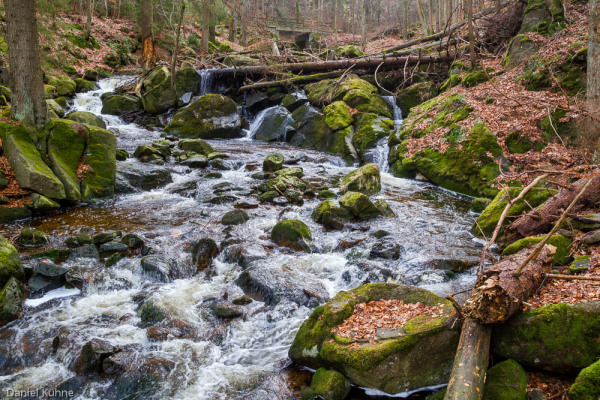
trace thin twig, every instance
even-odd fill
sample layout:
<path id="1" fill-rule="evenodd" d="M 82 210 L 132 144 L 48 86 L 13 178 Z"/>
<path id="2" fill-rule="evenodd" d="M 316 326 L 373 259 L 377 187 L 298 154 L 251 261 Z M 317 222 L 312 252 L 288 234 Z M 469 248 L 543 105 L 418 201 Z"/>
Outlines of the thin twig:
<path id="1" fill-rule="evenodd" d="M 547 274 L 545 275 L 549 278 L 567 280 L 572 280 L 593 281 L 600 281 L 600 276 L 580 276 L 576 275 L 554 274 Z"/>

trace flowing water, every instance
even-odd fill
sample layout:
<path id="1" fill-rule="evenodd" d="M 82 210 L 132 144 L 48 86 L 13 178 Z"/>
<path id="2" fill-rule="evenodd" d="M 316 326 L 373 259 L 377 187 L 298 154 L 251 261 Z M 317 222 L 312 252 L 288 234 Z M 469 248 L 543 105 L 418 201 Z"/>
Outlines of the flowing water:
<path id="1" fill-rule="evenodd" d="M 421 286 L 443 295 L 463 290 L 475 280 L 471 272 L 454 275 L 431 266 L 432 260 L 475 257 L 479 246 L 469 232 L 473 220 L 467 199 L 423 182 L 395 178 L 385 172 L 382 177 L 383 189 L 379 197 L 386 199 L 398 217 L 351 224 L 340 232 L 328 232 L 309 218 L 319 200 L 306 200 L 303 206 L 264 204 L 248 211 L 251 218 L 246 224 L 225 229 L 220 223 L 222 215 L 233 209 L 232 204 L 214 205 L 208 202 L 217 183 L 229 183 L 231 194 L 246 202 L 257 202 L 251 188 L 260 182 L 251 177 L 267 154 L 278 150 L 304 170 L 307 180 L 335 188 L 340 177 L 352 170 L 335 157 L 281 144 L 269 144 L 246 140 L 210 141 L 216 150 L 230 155 L 226 162 L 231 168 L 219 180 L 203 177 L 210 171 L 189 169 L 171 162 L 166 165 L 173 175 L 173 182 L 161 189 L 122 195 L 98 205 L 73 208 L 60 214 L 40 218 L 12 227 L 16 232 L 22 225 L 32 225 L 47 232 L 53 248 L 63 245 L 65 238 L 85 227 L 97 232 L 114 231 L 139 234 L 154 253 L 167 259 L 176 279 L 164 284 L 143 273 L 139 258 L 125 258 L 109 269 L 91 258 L 64 262 L 84 278 L 83 290 L 61 289 L 26 303 L 23 317 L 0 329 L 0 387 L 14 390 L 59 388 L 73 390 L 78 399 L 137 398 L 210 399 L 290 399 L 309 375 L 290 367 L 287 352 L 296 332 L 316 304 L 305 300 L 304 289 L 326 298 L 368 282 L 390 281 Z M 222 299 L 233 299 L 245 294 L 235 281 L 243 270 L 230 250 L 222 251 L 209 271 L 195 274 L 188 248 L 193 241 L 208 237 L 244 252 L 246 268 L 264 277 L 279 299 L 268 303 L 257 301 L 243 307 L 244 316 L 227 322 L 214 318 L 209 307 Z M 121 348 L 124 367 L 118 374 L 77 376 L 70 367 L 85 343 L 99 338 Z M 300 253 L 276 247 L 269 239 L 269 232 L 278 220 L 302 219 L 313 231 L 313 253 Z M 157 341 L 149 339 L 149 330 L 141 325 L 139 306 L 148 300 L 161 309 L 184 334 Z M 132 152 L 138 145 L 158 139 L 161 133 L 129 124 L 114 116 L 100 115 L 117 137 L 119 147 Z M 126 82 L 129 78 L 118 77 L 101 81 L 97 91 L 77 95 L 73 109 L 101 114 L 100 95 Z M 391 234 L 384 240 L 401 247 L 400 259 L 390 260 L 368 256 L 377 241 L 372 233 L 384 229 Z M 149 168 L 134 159 L 124 162 Z"/>

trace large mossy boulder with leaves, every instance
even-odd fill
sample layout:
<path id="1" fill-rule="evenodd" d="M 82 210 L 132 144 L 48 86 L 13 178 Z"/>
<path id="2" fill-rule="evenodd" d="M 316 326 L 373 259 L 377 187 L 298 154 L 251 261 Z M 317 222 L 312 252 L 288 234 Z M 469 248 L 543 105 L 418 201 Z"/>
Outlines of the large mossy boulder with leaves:
<path id="1" fill-rule="evenodd" d="M 161 66 L 156 68 L 141 78 L 139 85 L 140 89 L 142 103 L 144 110 L 152 114 L 161 114 L 176 106 L 178 97 L 174 89 L 171 85 L 171 73 L 168 67 Z"/>
<path id="2" fill-rule="evenodd" d="M 519 33 L 532 32 L 536 32 L 547 36 L 552 34 L 565 27 L 564 18 L 564 8 L 562 0 L 534 0 L 529 0 L 525 9 L 523 19 Z"/>
<path id="3" fill-rule="evenodd" d="M 476 122 L 469 131 L 458 123 L 469 117 L 473 109 L 461 95 L 445 93 L 414 108 L 401 131 L 392 133 L 389 140 L 390 150 L 390 172 L 398 177 L 413 178 L 418 172 L 434 183 L 447 189 L 477 197 L 494 198 L 499 191 L 493 185 L 494 179 L 500 174 L 498 160 L 503 160 L 504 167 L 508 164 L 504 158 L 502 147 L 498 143 L 496 137 L 484 123 Z M 422 138 L 426 142 L 436 139 L 438 146 L 423 145 L 411 154 L 409 150 L 410 142 L 418 147 Z"/>
<path id="4" fill-rule="evenodd" d="M 230 98 L 216 94 L 207 94 L 197 99 L 184 109 L 177 112 L 169 123 L 165 128 L 165 132 L 181 138 L 197 138 L 206 139 L 229 138 L 237 138 L 242 136 L 241 127 L 241 120 L 235 103 Z"/>
<path id="5" fill-rule="evenodd" d="M 396 97 L 397 104 L 402 111 L 403 115 L 407 116 L 412 108 L 417 106 L 433 98 L 438 94 L 434 82 L 430 81 L 425 81 L 423 82 L 419 82 L 399 91 Z"/>
<path id="6" fill-rule="evenodd" d="M 365 285 L 347 292 L 342 291 L 324 305 L 317 307 L 300 328 L 289 350 L 289 357 L 297 363 L 312 368 L 322 367 L 340 372 L 354 384 L 363 387 L 372 388 L 393 394 L 427 386 L 442 384 L 448 381 L 460 334 L 458 324 L 454 324 L 455 312 L 450 302 L 424 289 L 397 284 L 376 283 Z M 406 303 L 418 303 L 439 309 L 436 316 L 418 315 L 408 320 L 403 326 L 392 329 L 377 329 L 375 337 L 364 339 L 354 339 L 334 333 L 334 329 L 352 316 L 357 305 L 380 300 L 400 300 Z"/>
<path id="7" fill-rule="evenodd" d="M 21 261 L 16 249 L 4 236 L 0 235 L 0 326 L 14 320 L 19 317 L 25 297 L 25 288 L 23 284 L 25 277 L 25 271 L 21 264 Z"/>
<path id="8" fill-rule="evenodd" d="M 576 374 L 582 369 L 597 361 L 600 357 L 600 302 L 590 302 L 571 305 L 563 303 L 547 305 L 543 307 L 524 312 L 514 316 L 505 323 L 495 327 L 492 336 L 492 352 L 501 358 L 511 358 L 524 365 L 548 371 L 564 374 Z"/>

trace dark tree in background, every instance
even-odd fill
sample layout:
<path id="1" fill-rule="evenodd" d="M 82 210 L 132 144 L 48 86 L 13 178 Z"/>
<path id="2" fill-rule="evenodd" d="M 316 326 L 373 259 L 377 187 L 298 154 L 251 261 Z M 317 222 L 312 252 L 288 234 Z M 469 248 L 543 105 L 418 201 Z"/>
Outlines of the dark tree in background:
<path id="1" fill-rule="evenodd" d="M 39 127 L 44 125 L 47 119 L 47 109 L 41 64 L 36 16 L 36 0 L 5 0 L 6 26 L 6 33 L 9 57 L 10 86 L 12 91 L 11 102 L 11 111 L 14 118 Z"/>

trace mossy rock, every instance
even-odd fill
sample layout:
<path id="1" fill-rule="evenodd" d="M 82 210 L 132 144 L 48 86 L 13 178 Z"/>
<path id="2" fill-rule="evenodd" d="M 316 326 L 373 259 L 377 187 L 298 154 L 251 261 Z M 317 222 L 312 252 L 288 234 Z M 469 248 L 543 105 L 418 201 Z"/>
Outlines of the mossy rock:
<path id="1" fill-rule="evenodd" d="M 84 163 L 87 167 L 81 182 L 82 201 L 91 201 L 112 196 L 114 193 L 114 189 L 116 178 L 116 137 L 109 131 L 94 127 L 90 127 Z"/>
<path id="2" fill-rule="evenodd" d="M 199 98 L 193 102 L 186 108 L 177 112 L 169 123 L 165 128 L 165 133 L 174 135 L 181 138 L 198 138 L 205 139 L 228 138 L 237 138 L 242 135 L 241 128 L 241 120 L 238 113 L 236 104 L 230 98 L 216 94 L 207 94 Z"/>
<path id="3" fill-rule="evenodd" d="M 354 115 L 356 129 L 352 138 L 355 148 L 361 158 L 363 159 L 368 150 L 375 148 L 380 140 L 389 136 L 393 128 L 393 121 L 382 117 L 372 113 L 362 113 Z"/>
<path id="4" fill-rule="evenodd" d="M 516 315 L 503 324 L 495 327 L 492 336 L 492 352 L 502 358 L 511 358 L 522 364 L 538 369 L 565 374 L 576 374 L 583 368 L 597 361 L 600 357 L 600 302 L 590 302 L 571 305 L 562 303 L 548 305 Z"/>
<path id="5" fill-rule="evenodd" d="M 538 45 L 525 34 L 519 34 L 514 37 L 509 44 L 508 49 L 503 59 L 503 66 L 508 69 L 511 69 L 529 60 L 539 49 Z"/>
<path id="6" fill-rule="evenodd" d="M 241 225 L 246 223 L 250 218 L 248 214 L 242 210 L 233 210 L 223 215 L 221 222 L 223 225 L 230 226 Z"/>
<path id="7" fill-rule="evenodd" d="M 55 75 L 48 78 L 48 84 L 54 87 L 56 92 L 58 96 L 73 97 L 76 92 L 76 85 L 75 81 L 68 77 L 63 75 Z"/>
<path id="8" fill-rule="evenodd" d="M 44 196 L 34 192 L 31 196 L 32 202 L 26 206 L 29 208 L 35 213 L 45 213 L 51 211 L 59 210 L 62 206 L 57 202 Z"/>
<path id="9" fill-rule="evenodd" d="M 483 198 L 474 198 L 471 204 L 471 211 L 475 213 L 481 213 L 491 204 L 492 200 L 493 199 Z"/>
<path id="10" fill-rule="evenodd" d="M 8 280 L 8 281 L 2 288 L 0 292 L 0 326 L 8 323 L 20 317 L 22 310 L 22 306 L 25 300 L 25 289 L 23 284 L 13 277 Z"/>
<path id="11" fill-rule="evenodd" d="M 528 376 L 524 369 L 515 360 L 507 360 L 495 365 L 487 371 L 483 396 L 483 400 L 527 400 L 527 390 Z"/>
<path id="12" fill-rule="evenodd" d="M 19 220 L 30 218 L 32 215 L 31 211 L 27 208 L 23 207 L 10 207 L 0 206 L 0 223 L 5 224 L 13 222 Z"/>
<path id="13" fill-rule="evenodd" d="M 517 197 L 524 188 L 519 187 L 510 187 L 501 190 L 484 210 L 478 218 L 476 223 L 473 227 L 473 232 L 478 235 L 490 237 L 495 229 L 500 218 L 509 200 Z M 551 197 L 557 193 L 557 190 L 539 187 L 534 187 L 525 195 L 524 199 L 511 206 L 503 225 L 509 224 L 513 218 L 520 216 L 523 212 L 530 211 L 531 207 L 538 207 Z"/>
<path id="14" fill-rule="evenodd" d="M 96 88 L 96 83 L 85 79 L 79 78 L 75 78 L 74 81 L 76 85 L 76 92 L 79 93 L 84 93 L 95 90 Z"/>
<path id="15" fill-rule="evenodd" d="M 572 261 L 572 257 L 569 255 L 571 250 L 572 239 L 559 234 L 551 237 L 548 243 L 557 248 L 554 257 L 554 263 L 560 265 L 567 265 Z M 545 236 L 544 234 L 543 236 L 524 238 L 517 241 L 506 247 L 502 253 L 502 256 L 506 256 L 518 253 L 520 250 L 536 245 L 542 241 Z"/>
<path id="16" fill-rule="evenodd" d="M 435 85 L 432 81 L 426 81 L 424 82 L 419 82 L 399 91 L 396 97 L 396 102 L 406 117 L 409 114 L 411 109 L 433 98 L 437 95 L 437 91 Z"/>
<path id="17" fill-rule="evenodd" d="M 10 278 L 15 278 L 20 281 L 25 280 L 25 272 L 18 253 L 15 248 L 4 236 L 0 235 L 0 287 L 2 287 L 8 282 Z"/>
<path id="18" fill-rule="evenodd" d="M 77 111 L 68 114 L 63 118 L 84 124 L 94 126 L 102 129 L 106 129 L 106 124 L 101 118 L 94 114 L 90 112 L 82 111 Z"/>
<path id="19" fill-rule="evenodd" d="M 339 57 L 348 58 L 352 59 L 353 58 L 358 58 L 364 56 L 364 51 L 363 53 L 360 49 L 353 45 L 348 45 L 344 46 L 341 46 L 335 49 L 335 54 Z"/>
<path id="20" fill-rule="evenodd" d="M 175 90 L 177 97 L 180 97 L 187 93 L 198 93 L 202 78 L 200 75 L 192 66 L 188 64 L 184 64 L 180 70 L 175 73 Z"/>
<path id="21" fill-rule="evenodd" d="M 342 101 L 338 101 L 331 104 L 324 108 L 325 121 L 329 128 L 335 131 L 349 127 L 353 121 L 352 115 L 350 114 L 350 110 L 347 104 Z"/>
<path id="22" fill-rule="evenodd" d="M 474 87 L 489 80 L 489 77 L 485 70 L 477 70 L 472 72 L 465 75 L 462 81 L 462 85 L 466 88 Z"/>
<path id="23" fill-rule="evenodd" d="M 31 247 L 39 247 L 44 245 L 48 243 L 49 241 L 45 233 L 39 230 L 35 229 L 27 229 L 22 230 L 19 235 L 18 240 L 20 246 Z"/>
<path id="24" fill-rule="evenodd" d="M 178 142 L 178 147 L 185 151 L 187 151 L 207 156 L 215 151 L 210 144 L 205 141 L 201 139 L 185 139 L 187 140 L 182 140 Z"/>
<path id="25" fill-rule="evenodd" d="M 137 98 L 132 96 L 116 95 L 107 97 L 107 98 L 103 100 L 103 106 L 101 112 L 102 114 L 119 115 L 124 113 L 135 112 L 143 110 L 142 102 Z"/>
<path id="26" fill-rule="evenodd" d="M 157 306 L 154 302 L 150 300 L 144 303 L 140 310 L 140 317 L 143 327 L 147 327 L 159 324 L 167 319 L 167 312 Z"/>
<path id="27" fill-rule="evenodd" d="M 452 74 L 440 87 L 439 92 L 444 92 L 452 88 L 453 87 L 460 85 L 462 82 L 462 78 L 457 74 Z"/>
<path id="28" fill-rule="evenodd" d="M 393 118 L 393 113 L 391 108 L 388 104 L 378 93 L 369 93 L 365 91 L 357 89 L 352 89 L 345 94 L 342 100 L 351 107 L 363 113 L 369 113 L 388 118 Z"/>
<path id="29" fill-rule="evenodd" d="M 52 119 L 60 118 L 64 117 L 65 113 L 64 109 L 56 100 L 52 99 L 47 99 L 46 102 L 49 115 L 49 118 Z"/>
<path id="30" fill-rule="evenodd" d="M 351 219 L 351 214 L 344 208 L 338 206 L 331 200 L 326 200 L 317 206 L 311 215 L 311 219 L 329 229 L 335 230 L 339 230 L 343 229 L 345 222 Z"/>
<path id="31" fill-rule="evenodd" d="M 349 191 L 362 193 L 368 195 L 373 195 L 379 193 L 381 190 L 381 179 L 379 165 L 370 163 L 372 164 L 366 164 L 344 176 L 341 181 L 340 191 L 342 194 Z"/>
<path id="32" fill-rule="evenodd" d="M 570 387 L 569 394 L 569 398 L 572 400 L 597 400 L 600 396 L 600 361 L 598 361 L 593 364 L 581 370 L 572 386 Z"/>
<path id="33" fill-rule="evenodd" d="M 368 219 L 375 218 L 380 215 L 379 209 L 377 208 L 365 194 L 349 191 L 342 196 L 339 200 L 340 205 L 347 210 L 350 214 L 359 219 Z"/>
<path id="34" fill-rule="evenodd" d="M 268 173 L 278 171 L 283 168 L 284 160 L 284 156 L 280 153 L 272 153 L 267 156 L 263 162 L 263 171 Z"/>
<path id="35" fill-rule="evenodd" d="M 141 91 L 141 99 L 144 110 L 152 114 L 161 114 L 176 106 L 178 98 L 174 90 L 171 86 L 171 74 L 169 69 L 165 66 L 161 66 L 156 68 L 143 78 L 142 76 Z"/>
<path id="36" fill-rule="evenodd" d="M 567 114 L 567 110 L 556 110 L 539 121 L 538 125 L 542 131 L 542 136 L 546 142 L 561 142 L 557 135 L 564 141 L 568 143 L 575 142 L 580 134 L 577 128 L 576 120 L 572 120 L 567 122 L 561 122 L 561 119 L 565 118 Z M 549 119 L 551 115 L 552 120 Z"/>
<path id="37" fill-rule="evenodd" d="M 335 101 L 343 100 L 347 93 L 351 91 L 356 95 L 359 93 L 365 96 L 377 94 L 378 90 L 375 86 L 353 74 L 349 74 L 340 84 L 339 79 L 327 79 L 306 85 L 305 89 L 308 98 L 311 103 L 321 106 L 327 105 Z"/>
<path id="38" fill-rule="evenodd" d="M 363 387 L 373 388 L 392 394 L 447 382 L 451 369 L 458 341 L 459 331 L 451 328 L 455 311 L 448 301 L 424 289 L 396 284 L 375 283 L 365 285 L 347 292 L 342 291 L 323 306 L 318 306 L 300 328 L 289 350 L 289 357 L 297 363 L 313 368 L 322 367 L 338 371 L 346 376 L 354 384 Z M 363 342 L 355 344 L 353 340 L 335 336 L 331 331 L 352 315 L 356 304 L 380 300 L 401 300 L 407 303 L 421 302 L 426 305 L 440 307 L 442 312 L 440 317 L 417 316 L 392 334 L 378 337 L 372 342 Z"/>
<path id="39" fill-rule="evenodd" d="M 271 240 L 280 246 L 288 247 L 289 248 L 300 251 L 310 251 L 308 242 L 312 241 L 312 235 L 309 228 L 301 221 L 297 220 L 284 220 L 275 225 L 271 232 Z"/>
<path id="40" fill-rule="evenodd" d="M 518 130 L 512 132 L 508 134 L 505 140 L 505 144 L 510 152 L 514 154 L 523 154 L 528 152 L 533 149 L 537 151 L 541 150 L 546 146 L 542 143 L 536 142 L 531 141 L 528 135 L 524 134 L 522 131 Z"/>
<path id="41" fill-rule="evenodd" d="M 17 181 L 22 188 L 29 189 L 55 200 L 61 200 L 66 198 L 65 189 L 64 185 L 43 160 L 42 156 L 36 147 L 33 138 L 37 136 L 36 132 L 28 130 L 27 128 L 14 126 L 7 123 L 0 123 L 0 137 L 2 141 L 4 153 L 12 167 Z"/>
<path id="42" fill-rule="evenodd" d="M 582 255 L 575 258 L 569 268 L 569 273 L 572 274 L 576 274 L 584 272 L 588 270 L 592 265 L 591 259 L 589 255 Z"/>
<path id="43" fill-rule="evenodd" d="M 344 400 L 348 395 L 350 393 L 351 387 L 350 383 L 343 375 L 336 371 L 327 370 L 323 368 L 319 368 L 313 376 L 310 387 L 313 395 L 320 396 L 326 400 Z"/>

